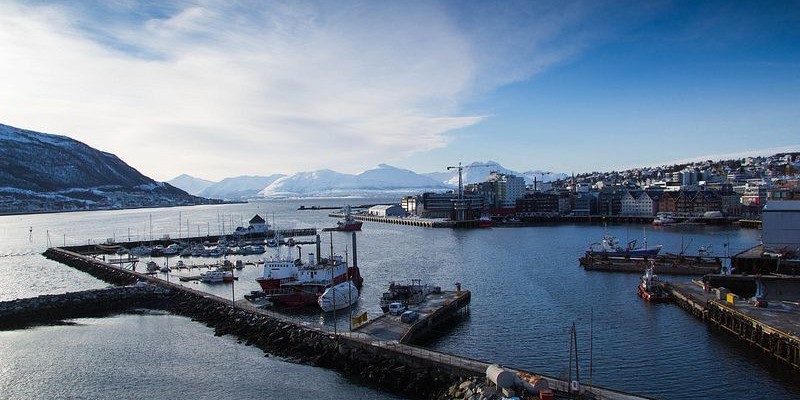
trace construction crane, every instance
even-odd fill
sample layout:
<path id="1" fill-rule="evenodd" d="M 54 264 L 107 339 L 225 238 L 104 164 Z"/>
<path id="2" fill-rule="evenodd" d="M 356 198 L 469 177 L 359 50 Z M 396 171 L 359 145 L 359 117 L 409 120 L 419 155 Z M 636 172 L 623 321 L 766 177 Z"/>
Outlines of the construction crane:
<path id="1" fill-rule="evenodd" d="M 457 166 L 448 166 L 446 170 L 457 169 L 458 171 L 458 199 L 454 201 L 454 206 L 456 213 L 456 217 L 457 221 L 463 221 L 464 219 L 465 210 L 467 209 L 467 205 L 464 200 L 463 193 L 463 185 L 462 170 L 465 168 L 479 167 L 496 166 L 496 164 L 477 164 L 463 165 L 460 161 Z"/>

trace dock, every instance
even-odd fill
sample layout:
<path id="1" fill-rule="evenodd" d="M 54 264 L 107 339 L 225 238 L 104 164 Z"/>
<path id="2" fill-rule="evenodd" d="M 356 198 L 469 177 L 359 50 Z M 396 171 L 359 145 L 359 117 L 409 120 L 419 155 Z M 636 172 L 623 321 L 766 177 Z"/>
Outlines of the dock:
<path id="1" fill-rule="evenodd" d="M 731 259 L 731 265 L 736 274 L 765 274 L 774 273 L 796 275 L 800 275 L 800 260 L 792 259 L 786 259 L 780 254 L 766 252 L 762 243 L 736 254 Z"/>
<path id="2" fill-rule="evenodd" d="M 425 335 L 432 333 L 433 328 L 462 312 L 468 307 L 471 295 L 469 291 L 444 292 L 438 297 L 430 297 L 417 309 L 426 316 L 405 329 L 390 328 L 392 317 L 381 316 L 356 331 L 338 331 L 334 328 L 312 324 L 274 311 L 260 308 L 245 300 L 235 301 L 117 266 L 86 255 L 59 248 L 50 248 L 43 254 L 48 258 L 88 273 L 115 285 L 129 285 L 140 281 L 167 291 L 166 300 L 160 303 L 167 311 L 203 322 L 215 328 L 215 335 L 231 334 L 272 354 L 357 375 L 391 391 L 419 397 L 440 397 L 453 385 L 458 385 L 468 379 L 483 379 L 491 363 L 436 351 L 408 344 Z M 601 394 L 603 399 L 634 400 L 647 398 L 596 386 L 584 387 L 572 392 L 570 382 L 529 371 L 524 371 L 548 381 L 558 397 L 572 399 Z M 368 333 L 384 325 L 383 333 Z"/>
<path id="3" fill-rule="evenodd" d="M 470 220 L 458 221 L 442 219 L 433 219 L 413 217 L 385 217 L 360 214 L 352 214 L 353 218 L 360 221 L 365 221 L 385 223 L 412 226 L 432 228 L 460 228 L 477 227 L 479 224 L 479 220 Z M 343 218 L 345 215 L 341 213 L 330 213 L 328 217 Z"/>
<path id="4" fill-rule="evenodd" d="M 795 301 L 770 301 L 767 307 L 759 307 L 731 293 L 727 293 L 724 298 L 718 298 L 725 290 L 705 290 L 703 283 L 695 282 L 693 283 L 665 283 L 666 287 L 679 306 L 719 330 L 735 337 L 743 343 L 758 349 L 766 355 L 787 365 L 800 375 L 800 304 Z"/>
<path id="5" fill-rule="evenodd" d="M 642 274 L 652 260 L 655 267 L 655 272 L 660 275 L 702 275 L 719 273 L 722 267 L 721 258 L 678 255 L 660 255 L 651 257 L 594 256 L 587 254 L 579 259 L 579 263 L 587 270 L 637 273 Z"/>
<path id="6" fill-rule="evenodd" d="M 395 341 L 409 345 L 459 314 L 468 312 L 471 299 L 470 291 L 462 290 L 460 291 L 444 291 L 437 293 L 431 293 L 426 296 L 425 300 L 418 304 L 408 306 L 408 310 L 419 312 L 419 319 L 411 324 L 402 322 L 399 315 L 384 313 L 356 328 L 355 331 L 383 340 Z"/>

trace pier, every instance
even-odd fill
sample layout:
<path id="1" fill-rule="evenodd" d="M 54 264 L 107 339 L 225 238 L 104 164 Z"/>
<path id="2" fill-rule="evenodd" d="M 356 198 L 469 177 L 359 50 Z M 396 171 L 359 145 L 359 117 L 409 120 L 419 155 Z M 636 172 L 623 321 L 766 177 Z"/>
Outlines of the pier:
<path id="1" fill-rule="evenodd" d="M 47 257 L 117 285 L 129 285 L 140 281 L 159 289 L 161 301 L 153 302 L 153 306 L 206 323 L 214 328 L 217 335 L 231 334 L 272 354 L 317 366 L 334 369 L 367 379 L 391 391 L 419 397 L 438 398 L 454 388 L 464 386 L 469 379 L 473 382 L 482 380 L 490 363 L 435 351 L 408 344 L 427 334 L 433 329 L 467 307 L 471 296 L 469 291 L 443 292 L 440 299 L 431 298 L 430 311 L 420 308 L 426 315 L 406 330 L 399 330 L 391 336 L 385 337 L 368 333 L 371 326 L 379 326 L 382 316 L 364 326 L 362 330 L 340 332 L 325 326 L 313 325 L 270 310 L 261 309 L 244 300 L 237 302 L 124 268 L 71 251 L 59 248 L 50 248 L 43 254 Z M 523 371 L 547 381 L 559 398 L 577 398 L 581 396 L 599 395 L 606 399 L 643 399 L 645 398 L 600 387 L 580 387 L 574 391 L 570 382 L 528 371 Z"/>
<path id="2" fill-rule="evenodd" d="M 656 273 L 662 275 L 698 275 L 715 274 L 721 272 L 722 264 L 720 258 L 696 256 L 672 255 L 668 254 L 649 257 L 594 256 L 587 254 L 579 259 L 579 263 L 586 270 L 639 273 L 643 273 L 652 260 L 654 264 Z"/>
<path id="3" fill-rule="evenodd" d="M 373 216 L 361 214 L 352 214 L 353 218 L 360 221 L 365 221 L 385 223 L 412 226 L 432 228 L 459 228 L 476 227 L 480 224 L 478 220 L 469 220 L 459 221 L 440 219 L 432 219 L 412 217 L 389 217 Z M 344 218 L 344 214 L 338 213 L 331 213 L 328 217 Z"/>
<path id="4" fill-rule="evenodd" d="M 770 301 L 766 308 L 758 306 L 725 289 L 704 290 L 703 283 L 665 283 L 666 288 L 679 306 L 719 330 L 735 337 L 743 343 L 758 349 L 768 356 L 787 365 L 800 375 L 800 306 L 797 302 L 785 301 Z"/>

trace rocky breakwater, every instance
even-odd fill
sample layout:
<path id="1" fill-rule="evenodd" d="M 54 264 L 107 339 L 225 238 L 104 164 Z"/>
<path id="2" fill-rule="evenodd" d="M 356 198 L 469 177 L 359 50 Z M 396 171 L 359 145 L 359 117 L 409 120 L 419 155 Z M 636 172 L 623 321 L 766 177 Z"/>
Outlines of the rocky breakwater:
<path id="1" fill-rule="evenodd" d="M 170 290 L 157 286 L 144 284 L 134 286 L 110 288 L 53 295 L 43 295 L 32 298 L 18 299 L 10 301 L 0 302 L 0 329 L 13 329 L 37 323 L 57 321 L 65 319 L 106 315 L 136 308 L 144 308 L 159 309 L 165 307 L 165 301 Z"/>
<path id="2" fill-rule="evenodd" d="M 42 254 L 47 258 L 64 264 L 85 272 L 94 277 L 118 286 L 131 285 L 142 279 L 147 279 L 146 275 L 141 274 L 111 265 L 99 260 L 98 260 L 65 250 L 57 248 L 49 248 Z"/>
<path id="3" fill-rule="evenodd" d="M 268 354 L 288 359 L 292 361 L 337 370 L 363 384 L 414 398 L 446 398 L 448 387 L 464 378 L 464 374 L 436 363 L 409 359 L 391 349 L 374 345 L 369 338 L 347 333 L 334 334 L 321 328 L 301 325 L 284 316 L 232 306 L 229 301 L 225 303 L 219 298 L 190 289 L 171 292 L 167 310 L 205 323 L 214 328 L 216 335 L 230 334 L 239 338 L 242 343 L 258 347 Z"/>

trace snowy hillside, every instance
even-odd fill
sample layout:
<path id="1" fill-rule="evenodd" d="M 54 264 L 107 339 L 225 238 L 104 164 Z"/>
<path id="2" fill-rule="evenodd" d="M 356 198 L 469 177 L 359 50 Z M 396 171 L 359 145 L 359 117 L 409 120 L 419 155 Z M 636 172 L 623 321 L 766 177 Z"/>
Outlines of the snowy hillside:
<path id="1" fill-rule="evenodd" d="M 215 182 L 191 176 L 187 174 L 182 174 L 166 182 L 193 195 L 197 195 L 204 190 L 215 183 Z"/>
<path id="2" fill-rule="evenodd" d="M 19 213 L 60 210 L 145 207 L 199 204 L 209 203 L 206 199 L 193 196 L 168 184 L 157 182 L 143 175 L 112 154 L 97 150 L 83 143 L 65 136 L 46 134 L 0 124 L 0 213 Z"/>
<path id="3" fill-rule="evenodd" d="M 251 198 L 258 197 L 259 192 L 280 178 L 286 176 L 281 174 L 275 174 L 267 176 L 242 176 L 226 178 L 209 186 L 198 193 L 202 197 L 230 200 L 246 200 Z"/>
<path id="4" fill-rule="evenodd" d="M 522 173 L 505 168 L 500 163 L 490 160 L 485 162 L 477 161 L 463 165 L 462 174 L 463 184 L 477 183 L 485 181 L 492 171 L 496 171 L 506 174 L 512 174 L 518 176 L 523 177 L 528 185 L 533 184 L 534 178 L 539 182 L 549 182 L 564 178 L 568 175 L 561 173 L 551 173 L 546 171 L 536 170 L 532 170 Z M 449 185 L 458 186 L 458 170 L 454 168 L 446 172 L 435 172 L 423 174 L 426 176 Z"/>
<path id="5" fill-rule="evenodd" d="M 278 179 L 259 193 L 261 196 L 274 198 L 301 197 L 370 196 L 375 196 L 390 193 L 402 193 L 426 191 L 448 190 L 448 186 L 427 177 L 417 174 L 412 171 L 381 164 L 377 168 L 369 170 L 357 175 L 345 174 L 327 169 L 309 172 L 303 172 L 290 176 Z"/>

